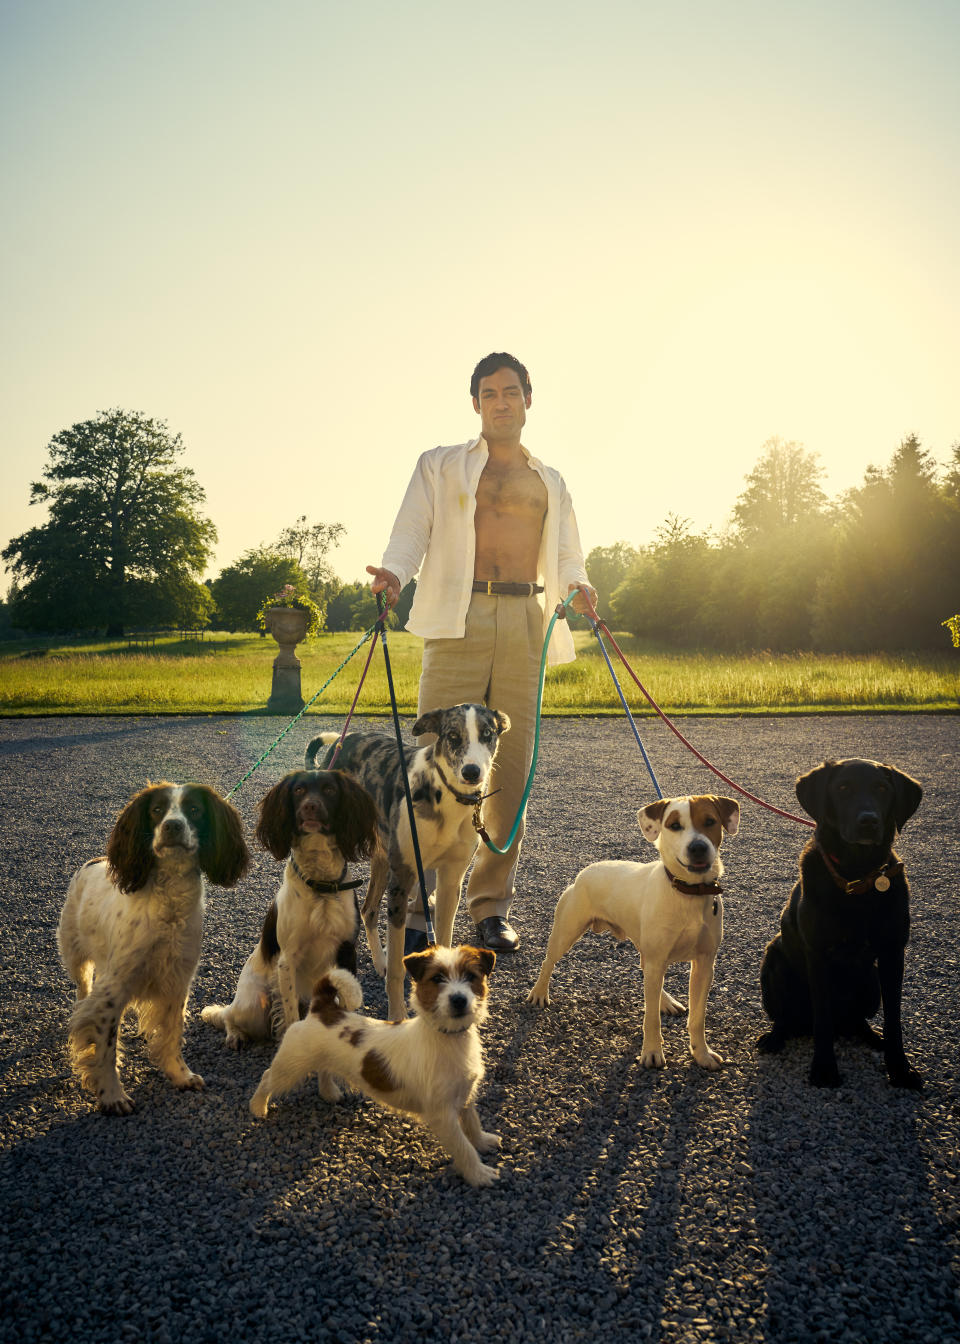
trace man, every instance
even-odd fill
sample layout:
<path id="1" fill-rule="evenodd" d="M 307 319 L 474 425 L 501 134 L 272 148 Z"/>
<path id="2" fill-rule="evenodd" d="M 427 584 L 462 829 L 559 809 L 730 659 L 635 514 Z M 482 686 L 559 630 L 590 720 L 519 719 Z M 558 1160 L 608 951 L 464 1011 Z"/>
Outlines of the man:
<path id="1" fill-rule="evenodd" d="M 492 841 L 502 847 L 517 815 L 531 761 L 535 732 L 540 659 L 547 624 L 561 596 L 582 587 L 595 603 L 597 594 L 588 584 L 571 500 L 561 475 L 529 454 L 520 441 L 533 393 L 526 367 L 510 354 L 494 352 L 477 364 L 469 386 L 474 408 L 481 420 L 481 436 L 465 444 L 435 448 L 419 457 L 380 566 L 368 566 L 372 591 L 394 606 L 404 585 L 420 571 L 407 628 L 425 639 L 418 699 L 419 713 L 463 702 L 483 703 L 508 715 L 512 726 L 500 741 L 483 820 Z M 468 909 L 483 944 L 499 953 L 517 949 L 520 939 L 507 921 L 524 828 L 522 820 L 514 842 L 503 857 L 480 845 L 467 888 Z M 576 653 L 567 623 L 557 622 L 547 657 L 552 664 L 571 661 Z M 407 919 L 412 930 L 422 925 L 422 910 Z M 571 605 L 578 611 L 587 610 L 582 594 Z"/>

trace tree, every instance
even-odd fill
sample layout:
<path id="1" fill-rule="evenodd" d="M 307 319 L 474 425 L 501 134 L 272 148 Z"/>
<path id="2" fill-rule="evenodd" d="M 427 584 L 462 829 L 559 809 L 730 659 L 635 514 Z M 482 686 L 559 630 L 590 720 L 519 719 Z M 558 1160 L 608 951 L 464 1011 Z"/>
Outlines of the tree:
<path id="1" fill-rule="evenodd" d="M 853 650 L 920 649 L 939 646 L 939 627 L 945 605 L 960 596 L 960 512 L 948 472 L 946 482 L 938 483 L 936 464 L 914 434 L 907 436 L 895 450 L 887 470 L 869 467 L 862 486 L 846 493 L 834 546 L 817 587 L 814 609 L 814 633 L 820 648 Z"/>
<path id="2" fill-rule="evenodd" d="M 795 525 L 806 518 L 819 515 L 826 505 L 826 496 L 818 484 L 824 473 L 817 454 L 804 451 L 801 445 L 774 437 L 764 444 L 763 452 L 752 471 L 746 477 L 747 488 L 739 497 L 733 511 L 734 524 L 742 536 L 755 536 Z"/>
<path id="3" fill-rule="evenodd" d="M 17 623 L 33 629 L 70 629 L 106 625 L 108 636 L 122 635 L 126 624 L 133 619 L 154 623 L 187 620 L 177 604 L 177 594 L 189 596 L 194 616 L 200 598 L 197 584 L 217 535 L 213 524 L 196 511 L 205 497 L 191 470 L 175 464 L 183 449 L 180 435 L 172 436 L 164 422 L 115 408 L 57 433 L 48 445 L 49 461 L 41 482 L 32 483 L 30 502 L 49 505 L 49 521 L 14 538 L 1 553 L 17 580 L 15 607 Z"/>
<path id="4" fill-rule="evenodd" d="M 637 635 L 665 645 L 681 647 L 698 644 L 700 637 L 700 621 L 705 592 L 704 576 L 709 572 L 707 535 L 691 535 L 689 521 L 670 514 L 656 531 L 654 545 L 641 551 L 636 565 L 611 596 L 612 613 L 619 626 Z"/>
<path id="5" fill-rule="evenodd" d="M 295 524 L 283 530 L 272 550 L 292 558 L 305 573 L 312 592 L 316 593 L 324 583 L 329 583 L 334 577 L 327 555 L 331 548 L 336 546 L 346 531 L 344 525 L 337 523 L 308 524 L 306 515 L 301 515 Z"/>
<path id="6" fill-rule="evenodd" d="M 256 629 L 256 615 L 264 599 L 278 592 L 286 583 L 291 583 L 298 592 L 308 594 L 307 577 L 294 559 L 263 547 L 248 550 L 234 565 L 226 567 L 211 584 L 211 590 L 216 604 L 218 623 L 227 630 Z"/>
<path id="7" fill-rule="evenodd" d="M 639 551 L 626 543 L 621 541 L 608 546 L 595 547 L 586 558 L 586 570 L 590 580 L 597 593 L 597 613 L 607 623 L 613 618 L 610 603 L 611 596 L 639 561 Z"/>

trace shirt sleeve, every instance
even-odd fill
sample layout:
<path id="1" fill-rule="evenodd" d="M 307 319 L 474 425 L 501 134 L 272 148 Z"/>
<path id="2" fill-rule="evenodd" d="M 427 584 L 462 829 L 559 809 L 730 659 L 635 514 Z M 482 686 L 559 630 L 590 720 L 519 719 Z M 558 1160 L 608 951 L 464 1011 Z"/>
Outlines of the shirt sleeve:
<path id="1" fill-rule="evenodd" d="M 566 595 L 569 585 L 588 582 L 577 524 L 571 497 L 561 477 L 561 493 L 559 513 L 558 574 L 562 594 Z"/>
<path id="2" fill-rule="evenodd" d="M 418 573 L 429 543 L 433 525 L 435 501 L 435 473 L 433 469 L 432 452 L 420 456 L 407 488 L 380 564 L 398 577 L 401 589 Z"/>

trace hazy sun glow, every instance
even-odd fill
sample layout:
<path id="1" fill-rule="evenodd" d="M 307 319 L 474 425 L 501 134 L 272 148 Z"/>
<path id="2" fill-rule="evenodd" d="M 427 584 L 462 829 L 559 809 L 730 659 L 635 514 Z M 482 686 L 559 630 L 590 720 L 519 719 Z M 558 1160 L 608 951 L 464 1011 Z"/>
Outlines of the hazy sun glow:
<path id="1" fill-rule="evenodd" d="M 956 316 L 960 308 L 960 80 L 960 8 L 935 0 L 786 6 L 603 0 L 587 9 L 550 3 L 485 5 L 481 30 L 472 5 L 372 1 L 358 9 L 227 0 L 142 7 L 104 0 L 37 6 L 14 0 L 0 14 L 4 273 L 1 419 L 4 469 L 0 543 L 44 517 L 26 503 L 54 431 L 117 405 L 165 419 L 182 437 L 221 536 L 212 574 L 301 515 L 348 526 L 334 566 L 348 580 L 378 558 L 415 457 L 426 447 L 470 438 L 478 427 L 466 389 L 473 363 L 491 349 L 511 349 L 530 365 L 535 391 L 524 442 L 565 474 L 574 496 L 585 546 L 645 542 L 668 512 L 719 528 L 767 440 L 778 434 L 822 455 L 830 494 L 856 483 L 913 431 L 942 463 L 960 434 Z"/>

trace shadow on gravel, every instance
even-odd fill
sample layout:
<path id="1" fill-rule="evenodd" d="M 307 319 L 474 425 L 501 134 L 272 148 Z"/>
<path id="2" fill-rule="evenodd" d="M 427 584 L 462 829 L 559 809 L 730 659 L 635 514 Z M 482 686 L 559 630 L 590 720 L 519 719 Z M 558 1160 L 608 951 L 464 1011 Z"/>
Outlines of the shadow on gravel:
<path id="1" fill-rule="evenodd" d="M 47 737 L 8 741 L 0 744 L 0 756 L 13 757 L 40 754 L 52 755 L 66 749 L 116 743 L 142 737 L 145 733 L 152 732 L 169 734 L 171 726 L 169 720 L 138 717 L 109 728 L 102 727 L 103 720 L 97 720 L 86 730 L 57 733 L 55 738 Z"/>
<path id="2" fill-rule="evenodd" d="M 933 1205 L 918 1125 L 922 1095 L 890 1088 L 880 1058 L 849 1042 L 840 1042 L 838 1051 L 844 1082 L 838 1090 L 812 1088 L 806 1081 L 812 1047 L 810 1039 L 791 1043 L 777 1060 L 761 1060 L 749 1127 L 749 1154 L 754 1173 L 758 1240 L 765 1251 L 768 1319 L 773 1338 L 835 1340 L 837 1321 L 844 1320 L 847 1338 L 916 1338 L 917 1322 L 941 1318 L 944 1340 L 958 1324 L 949 1239 Z M 783 1125 L 784 1111 L 793 1112 L 788 1130 Z"/>

